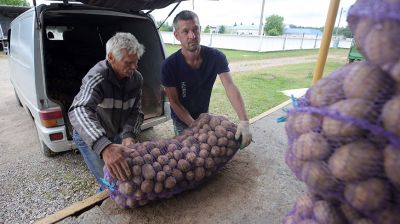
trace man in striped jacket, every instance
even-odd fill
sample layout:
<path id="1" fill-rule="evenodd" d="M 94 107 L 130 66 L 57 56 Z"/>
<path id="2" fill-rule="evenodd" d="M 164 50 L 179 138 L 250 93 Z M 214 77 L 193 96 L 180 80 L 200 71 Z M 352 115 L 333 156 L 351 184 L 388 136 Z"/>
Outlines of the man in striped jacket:
<path id="1" fill-rule="evenodd" d="M 112 176 L 122 181 L 127 180 L 131 175 L 129 167 L 122 153 L 124 148 L 136 142 L 144 116 L 141 110 L 141 102 L 143 79 L 142 75 L 137 71 L 138 61 L 144 52 L 144 46 L 138 42 L 136 38 L 130 33 L 118 33 L 106 42 L 106 59 L 99 62 L 92 68 L 88 72 L 82 81 L 82 85 L 79 92 L 75 97 L 72 105 L 69 110 L 69 117 L 74 129 L 73 140 L 84 158 L 86 164 L 100 185 L 103 186 L 102 180 L 103 176 L 103 166 L 106 165 Z"/>

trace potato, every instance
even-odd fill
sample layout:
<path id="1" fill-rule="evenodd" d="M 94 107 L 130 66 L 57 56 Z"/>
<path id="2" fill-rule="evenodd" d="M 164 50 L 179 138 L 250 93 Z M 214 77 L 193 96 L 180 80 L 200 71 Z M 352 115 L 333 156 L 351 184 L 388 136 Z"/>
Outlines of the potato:
<path id="1" fill-rule="evenodd" d="M 314 197 L 313 196 L 311 193 L 304 193 L 296 200 L 295 207 L 295 215 L 302 218 L 303 219 L 312 218 L 313 214 Z"/>
<path id="2" fill-rule="evenodd" d="M 226 147 L 222 146 L 221 148 L 220 146 L 220 156 L 222 157 L 226 155 Z"/>
<path id="3" fill-rule="evenodd" d="M 114 199 L 114 200 L 121 208 L 125 208 L 126 206 L 126 201 L 125 197 L 124 197 L 121 195 L 117 195 Z"/>
<path id="4" fill-rule="evenodd" d="M 157 172 L 156 176 L 156 180 L 159 182 L 163 182 L 166 178 L 166 173 L 164 171 L 160 171 L 158 172 Z"/>
<path id="5" fill-rule="evenodd" d="M 132 171 L 133 175 L 137 176 L 141 174 L 142 173 L 141 170 L 141 166 L 137 165 L 136 165 L 132 167 Z"/>
<path id="6" fill-rule="evenodd" d="M 296 157 L 293 153 L 292 150 L 287 150 L 285 157 L 285 162 L 293 173 L 295 174 L 298 179 L 302 180 L 300 175 L 305 162 L 304 160 L 301 160 Z"/>
<path id="7" fill-rule="evenodd" d="M 156 182 L 154 186 L 154 192 L 157 193 L 161 193 L 163 190 L 163 183 L 161 182 Z"/>
<path id="8" fill-rule="evenodd" d="M 205 167 L 206 169 L 210 169 L 214 167 L 215 165 L 215 163 L 213 159 L 209 157 L 205 159 Z"/>
<path id="9" fill-rule="evenodd" d="M 148 164 L 144 164 L 142 167 L 142 173 L 143 177 L 147 180 L 149 180 L 154 178 L 156 174 L 154 169 L 152 165 Z"/>
<path id="10" fill-rule="evenodd" d="M 139 188 L 136 192 L 135 190 L 134 197 L 136 199 L 142 199 L 143 195 L 143 193 Z"/>
<path id="11" fill-rule="evenodd" d="M 227 132 L 225 128 L 221 125 L 217 125 L 215 128 L 215 134 L 218 138 L 225 137 L 226 137 Z"/>
<path id="12" fill-rule="evenodd" d="M 129 198 L 129 196 L 126 200 L 126 206 L 130 207 L 128 208 L 133 208 L 137 206 L 137 201 L 132 198 Z"/>
<path id="13" fill-rule="evenodd" d="M 219 138 L 218 138 L 217 142 L 217 146 L 222 146 L 220 147 L 224 146 L 227 146 L 228 142 L 228 139 L 225 137 L 221 137 Z"/>
<path id="14" fill-rule="evenodd" d="M 283 224 L 295 224 L 299 223 L 299 218 L 297 216 L 293 215 L 288 215 L 290 216 L 286 216 L 283 221 Z"/>
<path id="15" fill-rule="evenodd" d="M 141 191 L 145 193 L 149 193 L 152 192 L 154 186 L 154 182 L 151 180 L 147 179 L 143 181 L 141 185 Z"/>
<path id="16" fill-rule="evenodd" d="M 308 132 L 310 133 L 302 134 L 293 144 L 293 152 L 295 156 L 299 159 L 304 160 L 322 160 L 326 158 L 330 155 L 331 151 L 329 147 L 328 143 L 324 137 L 321 134 L 313 132 Z"/>
<path id="17" fill-rule="evenodd" d="M 173 153 L 175 160 L 177 160 L 177 161 L 181 159 L 183 157 L 183 153 L 179 150 L 175 150 Z"/>
<path id="18" fill-rule="evenodd" d="M 384 150 L 384 167 L 386 175 L 393 184 L 399 188 L 400 188 L 400 171 L 399 173 L 400 167 L 400 148 L 395 148 L 394 146 L 388 145 Z"/>
<path id="19" fill-rule="evenodd" d="M 172 172 L 172 176 L 175 177 L 176 181 L 178 182 L 182 181 L 184 177 L 182 171 L 181 171 L 178 169 L 173 169 Z"/>
<path id="20" fill-rule="evenodd" d="M 133 182 L 136 186 L 140 186 L 143 180 L 144 179 L 140 176 L 134 176 L 132 179 L 132 184 Z"/>
<path id="21" fill-rule="evenodd" d="M 292 124 L 291 127 L 296 134 L 303 134 L 308 132 L 317 130 L 321 128 L 322 121 L 322 117 L 320 115 L 309 113 L 296 113 L 289 115 L 288 122 L 288 126 L 291 122 L 289 121 L 292 120 Z"/>
<path id="22" fill-rule="evenodd" d="M 169 176 L 165 181 L 164 186 L 165 184 L 165 188 L 170 189 L 174 188 L 175 187 L 177 182 L 175 178 L 171 176 Z"/>
<path id="23" fill-rule="evenodd" d="M 336 152 L 328 160 L 329 167 L 333 175 L 337 178 L 344 181 L 349 181 L 360 180 L 365 178 L 372 174 L 377 173 L 380 169 L 381 165 L 383 161 L 383 157 L 382 152 L 369 142 L 365 140 L 360 140 L 355 142 L 344 145 L 334 151 Z"/>
<path id="24" fill-rule="evenodd" d="M 151 151 L 151 155 L 155 158 L 156 158 L 161 155 L 161 152 L 159 148 L 153 148 Z"/>
<path id="25" fill-rule="evenodd" d="M 215 130 L 216 126 L 218 126 L 221 122 L 221 121 L 217 116 L 216 118 L 215 116 L 211 118 L 209 123 L 209 127 L 210 126 L 212 130 Z"/>
<path id="26" fill-rule="evenodd" d="M 309 161 L 311 162 L 305 162 L 302 169 L 300 177 L 308 186 L 320 192 L 325 192 L 331 190 L 332 190 L 336 187 L 337 183 L 337 181 L 333 176 L 326 165 L 325 165 L 321 162 L 313 162 Z"/>
<path id="27" fill-rule="evenodd" d="M 172 143 L 168 145 L 167 151 L 169 152 L 173 152 L 178 149 L 177 145 Z"/>
<path id="28" fill-rule="evenodd" d="M 156 162 L 154 162 L 153 165 L 154 170 L 157 172 L 161 171 L 162 169 L 162 167 L 160 163 Z"/>
<path id="29" fill-rule="evenodd" d="M 345 198 L 349 203 L 353 207 L 361 211 L 368 212 L 372 211 L 377 210 L 383 206 L 387 201 L 388 197 L 388 193 L 387 184 L 383 180 L 376 178 L 371 178 L 364 181 L 346 184 L 345 190 L 344 192 Z"/>
<path id="30" fill-rule="evenodd" d="M 197 157 L 196 159 L 195 157 L 194 164 L 196 166 L 204 166 L 205 160 L 201 157 Z"/>
<path id="31" fill-rule="evenodd" d="M 306 219 L 299 221 L 298 224 L 320 224 L 318 222 L 312 219 Z"/>
<path id="32" fill-rule="evenodd" d="M 200 143 L 200 150 L 204 150 L 209 151 L 211 150 L 211 146 L 206 143 L 202 143 L 201 145 Z"/>
<path id="33" fill-rule="evenodd" d="M 190 147 L 190 151 L 195 154 L 197 154 L 199 151 L 199 146 L 195 144 L 194 144 Z"/>
<path id="34" fill-rule="evenodd" d="M 168 174 L 170 174 L 172 170 L 170 166 L 168 165 L 164 165 L 163 167 L 163 171 L 167 173 Z"/>
<path id="35" fill-rule="evenodd" d="M 178 162 L 178 166 L 177 164 L 178 170 L 179 168 L 182 172 L 186 172 L 190 170 L 190 164 L 187 160 L 181 159 Z"/>
<path id="36" fill-rule="evenodd" d="M 365 119 L 370 120 L 375 117 L 371 117 L 370 108 L 371 107 L 370 102 L 362 99 L 347 99 L 338 102 L 330 106 L 329 109 L 333 111 L 337 112 L 342 116 L 352 118 Z M 330 117 L 324 117 L 322 125 L 323 133 L 329 138 L 333 139 L 338 138 L 357 137 L 361 136 L 364 132 L 361 128 L 348 122 L 341 121 Z"/>
<path id="37" fill-rule="evenodd" d="M 200 150 L 199 155 L 201 158 L 206 159 L 208 157 L 209 153 L 208 151 L 204 150 Z"/>
<path id="38" fill-rule="evenodd" d="M 375 223 L 371 220 L 365 218 L 361 218 L 363 219 L 356 220 L 353 222 L 351 223 L 354 224 L 373 224 Z"/>
<path id="39" fill-rule="evenodd" d="M 172 168 L 175 168 L 177 165 L 177 161 L 174 159 L 170 159 L 168 165 L 169 166 Z"/>
<path id="40" fill-rule="evenodd" d="M 126 181 L 127 182 L 122 182 L 118 187 L 118 191 L 123 194 L 128 196 L 132 194 L 133 194 L 136 189 L 135 188 L 131 183 Z"/>
<path id="41" fill-rule="evenodd" d="M 400 42 L 399 38 L 400 32 L 400 22 L 393 20 L 384 20 L 372 26 L 368 34 L 365 38 L 365 42 L 361 47 L 364 49 L 365 57 L 374 64 L 378 64 L 384 71 L 388 71 L 392 76 L 395 80 L 400 81 L 400 71 L 399 67 L 397 67 L 400 62 Z"/>
<path id="42" fill-rule="evenodd" d="M 216 168 L 220 163 L 221 165 L 222 159 L 220 157 L 215 157 L 213 158 Z"/>
<path id="43" fill-rule="evenodd" d="M 185 175 L 186 180 L 190 181 L 194 180 L 195 176 L 194 172 L 192 171 L 188 171 Z"/>
<path id="44" fill-rule="evenodd" d="M 306 95 L 309 99 L 312 106 L 317 107 L 321 107 L 330 105 L 344 99 L 344 93 L 342 87 L 343 81 L 343 77 L 333 78 L 332 74 L 328 77 L 324 78 L 320 80 L 313 86 L 309 89 Z M 345 68 L 343 67 L 333 71 L 339 74 L 340 73 L 344 73 Z"/>
<path id="45" fill-rule="evenodd" d="M 205 169 L 202 167 L 196 167 L 194 171 L 195 177 L 195 181 L 199 181 L 203 180 L 203 179 L 205 176 Z"/>
<path id="46" fill-rule="evenodd" d="M 186 147 L 182 147 L 181 151 L 183 155 L 185 155 L 190 152 L 191 152 L 190 149 L 191 148 Z"/>
<path id="47" fill-rule="evenodd" d="M 385 104 L 382 111 L 382 116 L 384 127 L 387 130 L 397 135 L 398 136 L 400 136 L 400 95 L 397 95 L 387 102 Z"/>
<path id="48" fill-rule="evenodd" d="M 230 121 L 226 120 L 222 120 L 221 122 L 221 126 L 225 128 L 225 130 L 228 130 L 233 128 L 232 123 Z"/>
<path id="49" fill-rule="evenodd" d="M 160 164 L 161 165 L 163 166 L 169 163 L 169 158 L 167 156 L 163 155 L 162 155 L 158 157 L 157 160 Z"/>
<path id="50" fill-rule="evenodd" d="M 226 136 L 228 140 L 234 140 L 235 134 L 233 132 L 229 131 L 228 130 Z"/>
<path id="51" fill-rule="evenodd" d="M 226 156 L 230 157 L 234 155 L 235 151 L 231 148 L 228 148 L 226 154 Z"/>
<path id="52" fill-rule="evenodd" d="M 153 156 L 149 154 L 145 154 L 143 157 L 145 163 L 150 164 L 152 164 L 154 161 L 154 157 Z"/>
<path id="53" fill-rule="evenodd" d="M 380 98 L 385 91 L 390 89 L 390 83 L 387 83 L 390 79 L 380 68 L 366 61 L 359 62 L 354 62 L 352 67 L 349 73 L 346 77 L 344 81 L 343 86 L 344 92 L 347 98 L 359 98 L 367 100 L 375 100 Z"/>
<path id="54" fill-rule="evenodd" d="M 216 146 L 213 146 L 211 149 L 211 156 L 214 157 L 218 157 L 220 153 L 220 147 Z"/>
<path id="55" fill-rule="evenodd" d="M 211 147 L 216 145 L 218 140 L 217 141 L 217 137 L 214 135 L 208 135 L 207 144 L 211 146 Z"/>
<path id="56" fill-rule="evenodd" d="M 194 163 L 194 161 L 196 158 L 196 154 L 192 152 L 191 152 L 187 154 L 186 155 L 186 160 L 190 163 Z"/>
<path id="57" fill-rule="evenodd" d="M 133 164 L 138 165 L 140 166 L 144 164 L 144 159 L 142 157 L 138 156 L 139 157 L 135 157 L 133 160 Z"/>
<path id="58" fill-rule="evenodd" d="M 199 142 L 202 143 L 206 143 L 208 139 L 208 134 L 204 133 L 202 134 L 200 134 L 198 138 Z"/>
<path id="59" fill-rule="evenodd" d="M 327 201 L 323 200 L 321 200 L 314 203 L 313 213 L 315 218 L 318 223 L 331 224 L 341 224 L 345 222 L 333 205 Z"/>

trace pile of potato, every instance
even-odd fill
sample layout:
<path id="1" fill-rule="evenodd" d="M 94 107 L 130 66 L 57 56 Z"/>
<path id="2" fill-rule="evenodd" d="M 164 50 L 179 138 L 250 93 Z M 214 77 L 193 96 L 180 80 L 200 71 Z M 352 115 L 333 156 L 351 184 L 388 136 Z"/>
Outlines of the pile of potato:
<path id="1" fill-rule="evenodd" d="M 307 216 L 292 222 L 288 219 L 288 223 L 400 223 L 400 72 L 399 68 L 400 60 L 400 14 L 397 10 L 398 21 L 389 16 L 382 20 L 376 19 L 380 11 L 376 8 L 385 4 L 389 15 L 391 8 L 395 6 L 400 10 L 400 0 L 358 0 L 349 12 L 349 22 L 360 48 L 368 60 L 348 64 L 336 70 L 328 76 L 322 79 L 309 89 L 304 98 L 299 100 L 299 106 L 290 111 L 286 125 L 289 142 L 289 147 L 286 153 L 285 161 L 296 177 L 305 183 L 314 196 L 331 204 L 336 210 L 340 209 L 343 214 L 344 220 L 320 221 L 316 214 Z M 389 30 L 385 28 L 387 23 L 391 25 Z M 364 34 L 356 33 L 364 28 Z M 375 32 L 380 29 L 379 38 Z M 377 61 L 376 57 L 375 53 L 380 55 Z M 303 221 L 311 217 L 312 221 Z M 387 42 L 378 42 L 383 40 Z M 396 31 L 397 35 L 393 36 Z"/>
<path id="2" fill-rule="evenodd" d="M 129 146 L 129 150 L 124 152 L 127 161 L 131 169 L 133 176 L 129 181 L 121 182 L 111 177 L 106 167 L 104 169 L 105 178 L 113 188 L 109 187 L 111 197 L 121 208 L 130 208 L 144 205 L 153 200 L 161 198 L 165 198 L 196 187 L 214 174 L 231 159 L 240 147 L 240 143 L 235 140 L 234 135 L 237 126 L 224 117 L 205 114 L 201 114 L 199 118 L 181 135 L 173 139 L 149 141 Z"/>

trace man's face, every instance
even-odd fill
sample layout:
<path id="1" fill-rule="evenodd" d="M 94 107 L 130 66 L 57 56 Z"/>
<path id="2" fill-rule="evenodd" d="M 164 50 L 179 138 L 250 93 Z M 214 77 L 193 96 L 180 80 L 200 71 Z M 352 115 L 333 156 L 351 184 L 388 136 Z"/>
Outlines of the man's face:
<path id="1" fill-rule="evenodd" d="M 200 45 L 200 25 L 199 25 L 197 20 L 178 20 L 177 24 L 177 28 L 174 34 L 177 40 L 179 40 L 183 49 L 193 52 L 197 50 L 199 50 L 198 49 Z"/>
<path id="2" fill-rule="evenodd" d="M 118 80 L 126 77 L 131 77 L 134 73 L 136 70 L 138 66 L 138 56 L 135 54 L 129 54 L 127 50 L 125 49 L 121 50 L 122 54 L 122 58 L 119 60 L 110 52 L 108 56 L 108 60 L 117 76 Z"/>

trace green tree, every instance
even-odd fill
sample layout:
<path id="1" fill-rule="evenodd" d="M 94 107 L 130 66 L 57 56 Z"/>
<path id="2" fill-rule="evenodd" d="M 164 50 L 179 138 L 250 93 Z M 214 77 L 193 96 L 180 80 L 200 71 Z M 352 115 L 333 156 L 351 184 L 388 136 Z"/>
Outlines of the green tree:
<path id="1" fill-rule="evenodd" d="M 284 19 L 282 16 L 276 15 L 275 14 L 266 18 L 266 22 L 264 28 L 264 33 L 266 33 L 268 35 L 275 36 L 282 35 L 284 26 L 283 23 Z"/>
<path id="2" fill-rule="evenodd" d="M 204 30 L 204 33 L 210 33 L 210 27 L 211 26 L 207 25 Z"/>
<path id="3" fill-rule="evenodd" d="M 222 33 L 221 34 L 225 33 L 225 26 L 223 25 L 222 24 L 219 28 L 219 29 L 218 33 Z"/>
<path id="4" fill-rule="evenodd" d="M 29 3 L 25 0 L 0 0 L 0 5 L 6 5 L 21 6 L 29 6 Z"/>
<path id="5" fill-rule="evenodd" d="M 237 23 L 235 21 L 234 26 L 237 26 Z"/>

